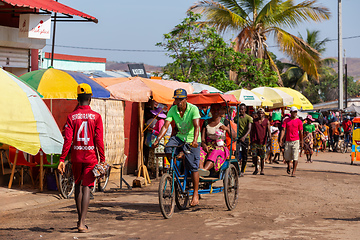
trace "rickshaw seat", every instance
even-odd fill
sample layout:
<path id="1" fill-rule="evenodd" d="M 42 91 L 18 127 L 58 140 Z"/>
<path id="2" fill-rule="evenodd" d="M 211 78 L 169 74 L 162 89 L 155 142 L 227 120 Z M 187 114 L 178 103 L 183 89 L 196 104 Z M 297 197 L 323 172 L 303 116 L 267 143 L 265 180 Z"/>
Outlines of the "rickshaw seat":
<path id="1" fill-rule="evenodd" d="M 200 182 L 215 182 L 219 180 L 219 178 L 211 177 L 206 177 L 200 176 L 199 178 Z"/>

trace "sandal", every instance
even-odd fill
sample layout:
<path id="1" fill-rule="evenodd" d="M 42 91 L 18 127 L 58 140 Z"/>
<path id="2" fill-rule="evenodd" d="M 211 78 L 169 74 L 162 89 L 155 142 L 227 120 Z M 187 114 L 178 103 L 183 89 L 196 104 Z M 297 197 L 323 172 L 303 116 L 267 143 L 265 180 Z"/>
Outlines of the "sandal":
<path id="1" fill-rule="evenodd" d="M 287 174 L 290 174 L 290 168 L 288 166 L 287 170 Z"/>
<path id="2" fill-rule="evenodd" d="M 85 228 L 82 228 L 78 227 L 78 232 L 81 233 L 86 233 L 88 230 L 89 229 L 87 225 L 85 225 Z"/>
<path id="3" fill-rule="evenodd" d="M 253 175 L 257 175 L 258 174 L 258 170 L 255 170 L 253 173 Z"/>

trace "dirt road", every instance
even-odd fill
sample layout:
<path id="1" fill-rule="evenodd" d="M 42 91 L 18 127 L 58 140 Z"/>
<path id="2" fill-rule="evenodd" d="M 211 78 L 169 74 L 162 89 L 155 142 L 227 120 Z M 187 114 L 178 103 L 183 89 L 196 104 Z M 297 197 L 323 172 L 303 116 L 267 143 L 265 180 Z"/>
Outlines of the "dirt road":
<path id="1" fill-rule="evenodd" d="M 349 154 L 333 153 L 320 153 L 312 164 L 305 162 L 304 157 L 300 158 L 299 168 L 296 178 L 292 178 L 287 174 L 285 165 L 267 164 L 264 176 L 250 174 L 254 170 L 249 166 L 245 178 L 240 178 L 240 197 L 236 209 L 232 211 L 227 211 L 222 193 L 203 196 L 200 206 L 183 211 L 176 211 L 172 219 L 167 220 L 163 219 L 158 206 L 157 190 L 157 182 L 149 187 L 114 193 L 98 193 L 91 203 L 88 215 L 88 224 L 91 230 L 87 233 L 76 233 L 76 211 L 73 199 L 58 201 L 56 205 L 34 208 L 0 216 L 0 239 L 360 239 L 360 163 L 350 166 Z"/>

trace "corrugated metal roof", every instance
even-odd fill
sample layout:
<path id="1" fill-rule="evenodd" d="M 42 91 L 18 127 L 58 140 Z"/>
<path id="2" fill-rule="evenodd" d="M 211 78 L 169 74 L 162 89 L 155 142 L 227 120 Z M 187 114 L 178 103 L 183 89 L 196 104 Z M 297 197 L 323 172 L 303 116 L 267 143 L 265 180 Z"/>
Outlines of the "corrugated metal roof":
<path id="1" fill-rule="evenodd" d="M 77 10 L 65 5 L 55 1 L 51 0 L 0 0 L 1 1 L 9 4 L 13 6 L 22 7 L 26 7 L 32 9 L 40 9 L 46 11 L 55 12 L 63 14 L 78 16 L 92 21 L 96 23 L 99 21 L 94 17 Z"/>

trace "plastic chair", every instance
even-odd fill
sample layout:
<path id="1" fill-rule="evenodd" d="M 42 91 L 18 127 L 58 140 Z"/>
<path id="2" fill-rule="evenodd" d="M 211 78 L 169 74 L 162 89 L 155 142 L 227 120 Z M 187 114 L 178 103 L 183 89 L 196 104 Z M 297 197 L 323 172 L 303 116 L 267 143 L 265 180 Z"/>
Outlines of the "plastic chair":
<path id="1" fill-rule="evenodd" d="M 42 154 L 43 154 L 47 157 L 43 158 L 43 168 L 55 169 L 55 176 L 57 188 L 59 189 L 59 182 L 57 168 L 59 164 L 60 160 L 60 154 L 56 154 L 46 155 L 42 152 L 35 156 L 35 160 L 36 162 L 40 162 L 41 153 Z M 37 164 L 36 166 L 41 168 L 40 164 Z M 43 180 L 43 182 L 45 178 L 44 176 Z M 52 157 L 52 160 L 51 159 Z M 52 162 L 52 165 L 51 163 Z"/>
<path id="2" fill-rule="evenodd" d="M 34 186 L 34 182 L 31 170 L 31 168 L 36 166 L 38 164 L 36 163 L 32 163 L 26 160 L 25 156 L 28 154 L 21 151 L 20 151 L 13 147 L 9 147 L 9 155 L 8 159 L 11 164 L 12 164 L 12 170 L 10 179 L 8 187 L 10 190 L 14 178 L 15 172 L 16 167 L 19 166 L 20 167 L 20 171 L 21 172 L 17 171 L 20 175 L 21 176 L 20 181 L 20 185 L 22 189 L 23 186 L 24 167 L 25 168 L 26 166 L 28 168 L 26 169 L 29 174 L 33 184 Z"/>

